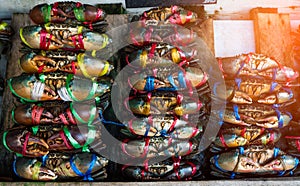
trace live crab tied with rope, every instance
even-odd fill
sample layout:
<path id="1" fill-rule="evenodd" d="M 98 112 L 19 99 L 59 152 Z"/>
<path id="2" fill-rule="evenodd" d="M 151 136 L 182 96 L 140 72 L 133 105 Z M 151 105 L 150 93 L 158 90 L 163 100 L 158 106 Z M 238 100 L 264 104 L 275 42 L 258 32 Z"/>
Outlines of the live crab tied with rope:
<path id="1" fill-rule="evenodd" d="M 31 25 L 20 28 L 20 37 L 23 43 L 24 43 L 29 47 L 33 49 L 50 50 L 85 50 L 89 51 L 96 50 L 101 50 L 108 46 L 113 40 L 107 34 L 94 31 L 82 26 L 75 25 L 75 26 L 59 23 L 47 23 L 43 25 Z"/>
<path id="2" fill-rule="evenodd" d="M 33 127 L 25 127 L 21 126 L 12 128 L 7 130 L 3 133 L 3 143 L 7 150 L 11 152 L 15 153 L 20 156 L 33 157 L 40 157 L 46 155 L 51 152 L 66 152 L 73 153 L 95 151 L 99 152 L 105 148 L 105 144 L 102 143 L 101 134 L 101 125 L 94 122 L 93 125 L 40 125 Z"/>
<path id="3" fill-rule="evenodd" d="M 232 57 L 222 58 L 218 58 L 220 69 L 223 73 L 226 86 L 226 93 L 219 91 L 217 84 L 214 88 L 215 95 L 226 101 L 226 109 L 218 115 L 223 119 L 223 123 L 217 136 L 210 147 L 210 151 L 214 154 L 211 160 L 211 174 L 218 177 L 246 177 L 261 176 L 265 175 L 274 176 L 293 175 L 293 173 L 298 167 L 298 159 L 284 151 L 279 150 L 276 146 L 281 141 L 282 135 L 282 131 L 290 127 L 293 119 L 293 115 L 288 108 L 295 104 L 296 97 L 294 93 L 294 85 L 298 77 L 298 72 L 289 67 L 283 65 L 271 58 L 262 54 L 249 53 Z"/>
<path id="4" fill-rule="evenodd" d="M 131 180 L 189 180 L 202 175 L 201 168 L 203 163 L 194 157 L 199 154 L 199 141 L 208 121 L 211 100 L 210 96 L 211 92 L 208 82 L 209 75 L 200 65 L 198 57 L 200 52 L 196 45 L 197 34 L 185 26 L 189 24 L 194 25 L 197 20 L 197 14 L 178 6 L 162 7 L 149 10 L 131 20 L 138 21 L 129 30 L 131 46 L 124 49 L 125 53 L 120 60 L 124 66 L 122 70 L 127 81 L 121 86 L 128 88 L 128 95 L 121 95 L 123 103 L 121 108 L 116 108 L 122 117 L 124 126 L 120 131 L 122 141 L 121 148 L 124 159 L 130 163 L 122 167 L 122 172 L 125 177 Z M 142 162 L 142 165 L 136 166 L 129 162 Z"/>
<path id="5" fill-rule="evenodd" d="M 32 74 L 38 73 L 39 74 L 43 73 L 58 72 L 63 72 L 92 79 L 96 79 L 102 76 L 108 76 L 114 68 L 114 64 L 98 56 L 103 54 L 98 54 L 97 51 L 86 52 L 64 51 L 43 51 L 38 52 L 30 51 L 22 55 L 19 61 L 19 65 L 25 73 Z"/>
<path id="6" fill-rule="evenodd" d="M 94 99 L 102 96 L 110 91 L 113 80 L 109 77 L 102 77 L 96 81 L 89 79 L 77 76 L 73 74 L 54 72 L 56 73 L 38 74 L 22 74 L 19 76 L 14 77 L 8 80 L 8 84 L 11 91 L 14 95 L 26 101 L 32 102 L 43 101 L 59 100 L 68 101 L 82 101 Z"/>
<path id="7" fill-rule="evenodd" d="M 14 172 L 18 177 L 23 178 L 30 180 L 47 181 L 62 181 L 67 180 L 71 178 L 78 181 L 82 180 L 93 181 L 105 180 L 108 177 L 106 168 L 108 164 L 108 160 L 105 158 L 94 153 L 78 153 L 74 154 L 62 153 L 57 153 L 53 152 L 43 156 L 34 158 L 22 157 L 15 157 L 13 164 L 13 168 Z"/>
<path id="8" fill-rule="evenodd" d="M 56 2 L 52 4 L 39 4 L 32 8 L 29 13 L 30 18 L 35 24 L 22 27 L 19 35 L 24 45 L 20 50 L 23 54 L 19 61 L 20 66 L 24 72 L 20 75 L 9 79 L 8 84 L 11 91 L 23 104 L 17 104 L 12 111 L 12 119 L 17 126 L 4 131 L 2 141 L 7 150 L 15 154 L 16 158 L 12 165 L 15 175 L 21 178 L 44 181 L 57 180 L 69 180 L 74 178 L 78 180 L 102 180 L 107 178 L 106 168 L 109 161 L 97 153 L 106 147 L 102 140 L 102 127 L 99 113 L 106 109 L 109 103 L 109 95 L 113 79 L 110 74 L 114 67 L 111 63 L 105 60 L 104 53 L 110 46 L 112 39 L 105 33 L 107 29 L 106 14 L 102 9 L 92 5 L 69 1 L 67 2 Z"/>
<path id="9" fill-rule="evenodd" d="M 124 122 L 127 128 L 121 131 L 126 135 L 131 138 L 139 136 L 145 138 L 145 148 L 150 148 L 149 144 L 146 139 L 153 140 L 157 137 L 167 138 L 165 140 L 160 140 L 163 147 L 165 143 L 170 145 L 171 140 L 195 138 L 199 136 L 203 131 L 210 111 L 210 91 L 207 80 L 209 76 L 195 63 L 182 67 L 178 67 L 176 63 L 172 62 L 171 55 L 159 55 L 167 49 L 158 50 L 162 45 L 151 45 L 157 47 L 157 52 L 153 52 L 153 64 L 147 60 L 139 69 L 135 69 L 137 73 L 129 76 L 128 80 L 131 91 L 129 97 L 125 98 L 124 103 L 123 115 L 129 114 L 125 118 L 132 116 L 130 120 Z M 128 155 L 126 148 L 126 144 L 131 143 L 133 139 L 124 142 L 123 151 Z M 157 63 L 154 68 L 153 72 L 150 72 L 148 67 Z M 195 142 L 190 141 L 184 144 L 190 144 Z M 175 47 L 173 52 L 177 52 Z M 163 59 L 158 61 L 154 59 Z M 178 154 L 177 151 L 174 155 Z M 169 45 L 163 45 L 169 47 Z"/>

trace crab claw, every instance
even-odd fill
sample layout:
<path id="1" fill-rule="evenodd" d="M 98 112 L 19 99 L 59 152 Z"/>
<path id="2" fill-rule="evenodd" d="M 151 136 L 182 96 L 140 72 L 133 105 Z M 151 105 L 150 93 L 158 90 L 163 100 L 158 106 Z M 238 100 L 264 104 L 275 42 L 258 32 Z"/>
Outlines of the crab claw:
<path id="1" fill-rule="evenodd" d="M 215 156 L 211 158 L 211 163 L 215 166 L 222 171 L 226 172 L 229 171 L 233 171 L 241 173 L 251 173 L 259 171 L 260 165 L 249 158 L 245 156 L 239 154 L 239 152 L 236 152 L 232 151 L 230 152 L 226 152 Z"/>
<path id="2" fill-rule="evenodd" d="M 16 153 L 21 154 L 24 156 L 31 157 L 38 157 L 43 156 L 49 153 L 49 147 L 47 143 L 42 139 L 38 138 L 38 137 L 31 134 L 31 132 L 26 129 L 22 128 L 15 128 L 5 132 L 3 136 L 3 141 L 5 146 L 8 150 Z"/>
<path id="3" fill-rule="evenodd" d="M 22 74 L 22 75 L 15 77 L 12 78 L 8 80 L 8 84 L 12 93 L 21 98 L 29 100 L 41 101 L 50 100 L 54 100 L 58 99 L 59 96 L 48 86 L 43 83 L 37 79 L 35 75 Z"/>
<path id="4" fill-rule="evenodd" d="M 51 181 L 56 179 L 58 176 L 51 170 L 47 168 L 42 166 L 42 162 L 38 161 L 37 159 L 31 158 L 21 157 L 23 158 L 17 158 L 14 165 L 15 173 L 16 174 L 21 177 L 24 178 L 31 180 L 47 181 Z"/>
<path id="5" fill-rule="evenodd" d="M 27 73 L 31 73 L 44 72 L 44 73 L 49 72 L 53 72 L 57 70 L 58 68 L 55 61 L 48 57 L 46 57 L 42 55 L 38 55 L 33 52 L 29 53 L 27 53 L 23 55 L 20 59 L 20 65 L 23 70 Z"/>
<path id="6" fill-rule="evenodd" d="M 299 160 L 297 158 L 287 155 L 282 155 L 269 163 L 263 166 L 263 168 L 270 171 L 275 171 L 273 170 L 280 171 L 286 171 L 295 169 L 298 165 Z"/>

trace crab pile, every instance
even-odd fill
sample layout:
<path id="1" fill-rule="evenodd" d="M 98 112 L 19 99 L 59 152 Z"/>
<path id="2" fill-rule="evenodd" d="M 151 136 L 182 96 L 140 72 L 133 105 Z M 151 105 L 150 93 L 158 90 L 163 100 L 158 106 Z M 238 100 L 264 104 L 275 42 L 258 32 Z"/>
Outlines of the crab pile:
<path id="1" fill-rule="evenodd" d="M 300 157 L 300 143 L 299 138 L 300 140 L 299 133 L 300 128 L 299 125 L 300 121 L 299 112 L 300 112 L 299 108 L 297 104 L 294 104 L 293 106 L 289 108 L 290 112 L 294 113 L 293 114 L 293 119 L 290 125 L 282 131 L 282 137 L 280 141 L 280 148 L 292 155 L 298 158 Z M 293 33 L 292 31 L 293 50 L 293 54 L 294 64 L 295 68 L 299 71 L 299 59 L 300 35 L 300 26 L 299 24 L 297 28 Z M 296 97 L 296 101 L 300 99 L 299 91 L 299 84 L 295 87 L 294 96 Z M 299 83 L 299 79 L 298 82 Z"/>
<path id="2" fill-rule="evenodd" d="M 151 9 L 136 18 L 129 30 L 131 45 L 125 48 L 124 56 L 121 60 L 124 72 L 122 90 L 128 89 L 130 92 L 124 92 L 120 96 L 122 105 L 115 108 L 122 116 L 118 118 L 124 126 L 120 128 L 121 135 L 119 137 L 122 142 L 121 146 L 122 154 L 125 163 L 121 168 L 122 174 L 126 180 L 188 180 L 201 177 L 203 164 L 198 147 L 202 134 L 205 129 L 210 111 L 210 88 L 208 84 L 208 74 L 202 69 L 197 60 L 197 55 L 201 52 L 194 48 L 196 33 L 187 28 L 188 23 L 194 25 L 197 19 L 197 13 L 176 6 Z"/>
<path id="3" fill-rule="evenodd" d="M 32 180 L 68 180 L 72 179 L 85 180 L 102 180 L 107 178 L 106 168 L 108 160 L 100 155 L 99 151 L 105 147 L 101 140 L 101 124 L 98 118 L 98 110 L 105 110 L 109 101 L 108 97 L 113 79 L 110 75 L 114 68 L 112 63 L 98 56 L 104 55 L 111 42 L 111 38 L 105 34 L 107 24 L 105 20 L 105 12 L 101 9 L 91 5 L 67 1 L 69 2 L 57 2 L 53 4 L 39 4 L 32 8 L 29 13 L 30 18 L 35 24 L 20 28 L 20 37 L 25 47 L 20 50 L 24 53 L 20 60 L 20 66 L 24 73 L 8 80 L 8 85 L 13 95 L 17 97 L 20 102 L 12 112 L 12 116 L 16 126 L 4 132 L 3 137 L 4 146 L 10 151 L 17 154 L 12 166 L 15 174 L 21 178 Z"/>
<path id="4" fill-rule="evenodd" d="M 286 148 L 282 149 L 279 144 L 282 139 L 283 134 L 292 124 L 293 117 L 290 109 L 294 104 L 296 99 L 294 86 L 298 75 L 296 71 L 289 67 L 283 65 L 271 58 L 262 54 L 249 53 L 240 55 L 233 57 L 219 58 L 219 65 L 224 77 L 226 85 L 226 93 L 219 91 L 217 85 L 214 89 L 219 97 L 226 100 L 226 108 L 220 115 L 223 119 L 223 124 L 216 138 L 210 148 L 212 154 L 210 159 L 211 165 L 211 175 L 218 177 L 236 178 L 245 177 L 276 176 L 291 175 L 298 165 L 299 159 L 286 151 Z"/>
<path id="5" fill-rule="evenodd" d="M 11 37 L 14 33 L 13 29 L 12 28 L 8 23 L 0 19 L 0 58 L 1 60 L 4 56 L 5 58 L 8 56 L 11 46 Z M 4 88 L 4 78 L 1 74 L 0 79 L 0 95 L 2 95 Z"/>

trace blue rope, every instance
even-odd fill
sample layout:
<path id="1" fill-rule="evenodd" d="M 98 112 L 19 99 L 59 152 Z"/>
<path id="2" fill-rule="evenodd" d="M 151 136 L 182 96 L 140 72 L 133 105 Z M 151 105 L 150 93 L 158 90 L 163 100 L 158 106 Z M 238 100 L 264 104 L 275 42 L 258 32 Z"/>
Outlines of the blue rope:
<path id="1" fill-rule="evenodd" d="M 238 76 L 243 67 L 244 67 L 245 63 L 244 60 L 241 64 L 241 65 L 237 72 L 235 76 Z"/>
<path id="2" fill-rule="evenodd" d="M 146 80 L 146 84 L 144 88 L 145 91 L 153 91 L 154 89 L 154 82 L 155 78 L 151 76 L 147 76 Z"/>
<path id="3" fill-rule="evenodd" d="M 186 82 L 184 77 L 184 73 L 181 71 L 179 72 L 178 73 L 178 79 L 179 83 L 182 88 L 187 88 Z"/>
<path id="4" fill-rule="evenodd" d="M 275 111 L 277 115 L 278 121 L 278 128 L 282 128 L 283 126 L 283 118 L 280 112 L 279 110 L 278 112 L 277 108 Z"/>
<path id="5" fill-rule="evenodd" d="M 166 130 L 162 129 L 164 130 L 160 130 L 162 131 L 160 132 L 162 137 L 168 137 L 170 135 L 168 135 Z M 177 133 L 177 135 L 178 135 L 178 134 Z"/>
<path id="6" fill-rule="evenodd" d="M 178 88 L 175 83 L 174 80 L 174 79 L 171 74 L 170 76 L 169 74 L 168 79 L 170 83 L 174 88 L 175 89 L 177 90 Z"/>
<path id="7" fill-rule="evenodd" d="M 272 82 L 271 85 L 270 92 L 273 92 L 275 88 L 278 84 L 277 82 Z"/>
<path id="8" fill-rule="evenodd" d="M 146 125 L 146 130 L 144 136 L 145 137 L 147 137 L 150 129 L 150 125 Z"/>
<path id="9" fill-rule="evenodd" d="M 47 158 L 48 160 L 48 155 L 44 155 L 42 158 L 42 166 L 45 166 L 46 162 Z"/>
<path id="10" fill-rule="evenodd" d="M 242 81 L 240 78 L 235 78 L 235 82 L 238 87 L 238 89 L 240 89 L 240 85 Z"/>
<path id="11" fill-rule="evenodd" d="M 219 155 L 215 155 L 214 158 L 214 165 L 220 170 L 225 173 L 228 172 L 230 172 L 231 173 L 230 178 L 233 179 L 234 179 L 235 175 L 235 173 L 234 172 L 225 170 L 223 168 L 222 169 L 218 163 L 218 159 Z"/>
<path id="12" fill-rule="evenodd" d="M 220 121 L 218 122 L 221 127 L 223 124 L 223 112 L 221 110 L 219 113 Z"/>
<path id="13" fill-rule="evenodd" d="M 17 161 L 16 157 L 13 163 L 13 170 L 16 176 L 18 176 L 20 178 L 22 177 L 17 173 L 16 168 L 16 159 Z"/>
<path id="14" fill-rule="evenodd" d="M 244 155 L 244 147 L 240 146 L 239 149 L 239 153 L 242 155 Z"/>
<path id="15" fill-rule="evenodd" d="M 72 156 L 72 158 L 70 160 L 70 165 L 72 169 L 78 176 L 83 177 L 83 180 L 93 181 L 93 178 L 91 177 L 91 173 L 96 161 L 96 156 L 94 153 L 92 156 L 92 161 L 91 159 L 90 165 L 88 169 L 84 175 L 81 171 L 80 172 L 77 168 L 73 161 L 74 161 L 74 156 Z"/>
<path id="16" fill-rule="evenodd" d="M 99 119 L 102 123 L 107 124 L 111 124 L 123 127 L 126 126 L 124 124 L 111 121 L 108 121 L 103 118 L 102 110 L 99 110 L 99 118 L 101 119 Z"/>
<path id="17" fill-rule="evenodd" d="M 284 171 L 279 171 L 278 174 L 279 176 L 283 176 L 285 174 L 286 170 L 282 170 Z M 285 158 L 284 154 L 283 156 L 280 157 L 284 160 Z"/>
<path id="18" fill-rule="evenodd" d="M 240 120 L 240 116 L 238 112 L 238 106 L 234 104 L 233 107 L 235 118 L 236 120 Z"/>
<path id="19" fill-rule="evenodd" d="M 274 148 L 274 155 L 273 155 L 275 159 L 278 155 L 279 153 L 279 148 Z"/>

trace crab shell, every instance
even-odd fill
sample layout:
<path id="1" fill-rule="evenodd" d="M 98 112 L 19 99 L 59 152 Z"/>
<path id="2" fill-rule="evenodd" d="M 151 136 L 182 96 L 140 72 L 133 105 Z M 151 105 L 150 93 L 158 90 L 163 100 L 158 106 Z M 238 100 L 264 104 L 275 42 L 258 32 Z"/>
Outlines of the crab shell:
<path id="1" fill-rule="evenodd" d="M 288 113 L 280 113 L 279 115 L 275 114 L 267 116 L 263 118 L 252 118 L 246 115 L 240 114 L 238 118 L 236 114 L 234 111 L 226 110 L 225 111 L 223 119 L 224 121 L 232 124 L 249 126 L 254 125 L 266 128 L 282 128 L 288 125 L 292 119 L 292 116 Z"/>
<path id="2" fill-rule="evenodd" d="M 22 27 L 20 30 L 20 37 L 23 43 L 24 43 L 31 48 L 36 49 L 50 50 L 54 50 L 66 48 L 77 49 L 82 49 L 90 51 L 95 50 L 100 50 L 104 48 L 110 43 L 111 43 L 111 39 L 106 34 L 102 34 L 95 32 L 87 31 L 82 33 L 82 39 L 82 43 L 78 43 L 71 40 L 65 40 L 67 41 L 57 39 L 50 33 L 41 26 L 35 25 L 30 25 L 28 26 Z M 76 33 L 78 34 L 73 35 L 74 39 L 76 38 L 77 40 L 80 36 L 81 37 L 80 33 Z M 40 42 L 44 40 L 44 44 Z M 55 42 L 55 44 L 52 43 Z"/>
<path id="3" fill-rule="evenodd" d="M 95 160 L 95 164 L 94 162 L 92 169 L 90 171 L 90 175 L 92 176 L 100 171 L 101 175 L 104 178 L 108 177 L 107 176 L 105 168 L 108 164 L 108 160 L 106 158 L 96 155 L 92 153 L 77 153 L 79 154 L 74 154 L 69 161 L 66 161 L 62 163 L 54 168 L 54 172 L 58 175 L 64 178 L 78 177 L 79 175 L 75 172 L 73 168 L 70 169 L 71 165 L 71 160 L 73 161 L 72 162 L 81 173 L 86 173 L 91 165 L 92 159 L 94 155 Z"/>
<path id="4" fill-rule="evenodd" d="M 171 23 L 171 24 L 184 25 L 188 23 L 192 23 L 196 21 L 198 16 L 196 13 L 189 10 L 187 10 L 179 6 L 173 5 L 174 6 L 167 7 L 163 7 L 153 8 L 147 11 L 143 12 L 144 13 L 140 16 L 140 20 L 146 23 L 143 24 L 147 24 L 147 21 L 151 21 L 155 20 L 156 21 L 160 21 L 164 24 Z"/>
<path id="5" fill-rule="evenodd" d="M 19 61 L 21 67 L 24 72 L 33 74 L 34 73 L 44 73 L 60 71 L 74 74 L 80 76 L 84 76 L 88 78 L 92 78 L 99 77 L 104 75 L 108 75 L 114 67 L 108 61 L 89 56 L 82 53 L 77 54 L 76 59 L 69 60 L 68 64 L 62 66 L 58 66 L 58 62 L 53 58 L 46 56 L 42 54 L 37 54 L 33 52 L 23 54 Z M 72 62 L 75 64 L 72 66 Z"/>
<path id="6" fill-rule="evenodd" d="M 12 78 L 8 80 L 8 84 L 12 93 L 18 97 L 29 100 L 34 100 L 38 98 L 33 98 L 33 94 L 32 92 L 34 87 L 34 83 L 40 81 L 35 77 L 37 76 L 32 75 L 22 74 L 22 75 L 15 77 Z M 38 99 L 40 101 L 52 100 L 56 100 L 60 98 L 59 97 L 57 94 L 56 97 L 53 93 L 53 90 L 49 87 L 45 85 L 45 89 L 43 90 L 49 91 L 49 94 L 48 94 L 43 91 L 43 93 Z"/>
<path id="7" fill-rule="evenodd" d="M 173 45 L 177 47 L 182 46 L 186 46 L 196 41 L 196 38 L 198 38 L 197 33 L 190 30 L 186 28 L 177 27 L 172 25 L 168 25 L 163 28 L 159 26 L 139 27 L 140 25 L 140 21 L 136 24 L 132 23 L 131 25 L 130 36 L 128 40 L 128 42 L 134 44 L 132 45 L 141 46 L 145 46 L 151 43 L 157 42 L 158 43 L 168 43 Z M 157 23 L 155 20 L 155 24 Z"/>
<path id="8" fill-rule="evenodd" d="M 143 180 L 141 181 L 150 180 L 187 180 L 192 178 L 197 174 L 199 174 L 201 165 L 201 163 L 193 161 L 194 160 L 182 160 L 179 162 L 175 162 L 169 159 L 171 159 L 171 158 L 161 162 L 150 164 L 146 164 L 144 167 L 140 166 L 123 166 L 122 170 L 122 174 L 127 178 L 129 178 L 135 180 Z"/>
<path id="9" fill-rule="evenodd" d="M 31 126 L 37 125 L 60 124 L 88 124 L 98 118 L 97 110 L 96 106 L 91 103 L 71 102 L 59 102 L 59 104 L 57 105 L 50 104 L 51 108 L 44 106 L 40 106 L 36 104 L 31 104 L 29 103 L 20 105 L 13 110 L 13 118 L 15 122 L 22 125 Z"/>
<path id="10" fill-rule="evenodd" d="M 3 136 L 3 142 L 5 142 L 5 146 L 8 150 L 22 155 L 28 157 L 37 157 L 45 155 L 49 153 L 49 147 L 47 143 L 42 139 L 38 137 L 33 135 L 32 133 L 25 128 L 13 128 L 6 131 L 5 132 Z"/>
<path id="11" fill-rule="evenodd" d="M 175 118 L 169 117 L 151 117 L 146 118 L 141 118 L 143 119 L 136 118 L 132 120 L 129 121 L 127 127 L 129 131 L 133 134 L 143 136 L 148 136 L 152 137 L 157 136 L 169 136 L 173 138 L 180 139 L 188 139 L 197 136 L 201 131 L 202 130 L 198 129 L 196 124 L 192 125 L 186 121 Z"/>
<path id="12" fill-rule="evenodd" d="M 93 146 L 91 145 L 98 143 L 96 142 L 101 142 L 100 137 L 101 137 L 101 133 L 99 127 L 92 127 L 81 125 L 82 126 L 74 125 L 70 125 L 68 126 L 64 126 L 62 130 L 56 133 L 49 137 L 46 141 L 49 146 L 49 148 L 53 151 L 71 152 L 77 149 L 81 149 L 88 146 Z M 74 144 L 75 143 L 79 146 L 75 146 Z"/>
<path id="13" fill-rule="evenodd" d="M 198 112 L 202 107 L 202 103 L 198 100 L 194 100 L 190 99 L 185 101 L 179 104 L 176 97 L 163 98 L 165 97 L 152 97 L 150 101 L 145 100 L 142 98 L 137 98 L 137 97 L 130 100 L 129 101 L 129 107 L 131 112 L 135 114 L 141 115 L 148 116 L 152 114 L 170 114 L 174 113 L 179 116 L 182 116 L 186 114 L 194 114 Z"/>
<path id="14" fill-rule="evenodd" d="M 251 140 L 252 139 L 247 139 L 246 135 L 245 138 L 242 134 L 226 133 L 222 134 L 222 128 L 221 131 L 214 141 L 213 144 L 220 147 L 227 148 L 235 148 L 240 146 L 244 146 L 253 144 L 260 145 L 266 145 L 270 143 L 275 143 L 280 139 L 281 135 L 281 133 L 277 131 L 273 130 L 273 131 L 266 132 Z"/>
<path id="15" fill-rule="evenodd" d="M 136 61 L 140 62 L 138 63 L 142 68 L 158 66 L 161 67 L 168 66 L 174 64 L 178 64 L 182 62 L 192 61 L 192 56 L 196 55 L 197 51 L 198 50 L 192 49 L 185 49 L 183 52 L 180 48 L 167 44 L 157 44 L 155 43 L 150 46 L 152 47 L 147 47 L 144 49 L 133 52 L 128 55 L 127 56 L 127 62 L 130 63 Z M 152 51 L 154 47 L 155 47 L 155 51 L 154 52 Z"/>
<path id="16" fill-rule="evenodd" d="M 15 174 L 19 176 L 20 177 L 30 180 L 49 181 L 56 180 L 58 176 L 56 174 L 54 171 L 42 166 L 42 162 L 41 162 L 34 158 L 30 158 L 22 157 L 23 158 L 18 158 L 16 159 L 14 164 L 15 170 Z"/>
<path id="17" fill-rule="evenodd" d="M 275 60 L 262 54 L 249 53 L 247 54 L 243 54 L 233 57 L 222 58 L 218 58 L 220 67 L 223 72 L 227 77 L 225 77 L 229 79 L 238 76 L 246 76 L 259 77 L 264 79 L 275 80 L 281 82 L 285 82 L 283 83 L 294 81 L 298 77 L 298 73 L 291 68 L 282 65 Z"/>
<path id="18" fill-rule="evenodd" d="M 235 82 L 229 80 L 225 82 L 226 84 L 226 89 L 224 93 L 223 87 L 217 85 L 219 84 L 214 84 L 213 93 L 219 98 L 227 101 L 232 103 L 241 104 L 249 104 L 258 103 L 271 105 L 272 104 L 278 104 L 287 103 L 293 100 L 294 96 L 291 90 L 287 87 L 285 87 L 280 84 L 272 84 L 272 82 L 260 82 L 260 79 L 256 82 L 252 82 L 242 81 L 239 88 L 237 87 Z"/>
<path id="19" fill-rule="evenodd" d="M 91 5 L 87 4 L 80 4 L 73 2 L 58 2 L 54 4 L 50 4 L 50 5 L 45 3 L 37 5 L 32 8 L 29 13 L 31 20 L 37 24 L 40 24 L 50 22 L 63 22 L 67 19 L 76 19 L 77 21 L 84 22 L 96 22 L 104 20 L 106 16 L 106 13 L 101 9 Z M 65 18 L 63 14 L 67 14 L 63 8 L 64 5 L 67 8 L 72 8 L 72 14 Z"/>
<path id="20" fill-rule="evenodd" d="M 189 140 L 167 139 L 169 138 L 153 138 L 145 137 L 147 138 L 126 141 L 125 139 L 122 144 L 122 149 L 124 153 L 131 157 L 136 158 L 144 158 L 165 157 L 170 157 L 176 155 L 180 156 L 184 156 L 189 154 L 193 152 L 196 148 L 196 144 Z"/>
<path id="21" fill-rule="evenodd" d="M 26 74 L 22 74 L 22 75 L 12 78 L 8 80 L 8 84 L 13 94 L 23 99 L 31 101 L 42 101 L 61 100 L 65 98 L 60 97 L 58 93 L 50 87 L 43 83 L 38 79 L 37 79 L 35 75 Z M 110 80 L 106 81 L 106 79 L 99 83 L 89 80 L 91 79 L 82 78 L 69 74 L 71 80 L 65 82 L 70 86 L 64 87 L 68 90 L 67 93 L 74 101 L 82 101 L 89 100 L 102 95 L 110 91 Z M 35 85 L 40 85 L 39 88 L 35 88 Z"/>
<path id="22" fill-rule="evenodd" d="M 233 152 L 226 152 L 215 156 L 211 158 L 211 162 L 213 166 L 215 166 L 219 169 L 221 173 L 231 172 L 238 173 L 257 174 L 257 173 L 262 174 L 277 174 L 281 172 L 282 171 L 287 171 L 295 169 L 297 165 L 299 160 L 289 155 L 282 155 L 275 158 L 269 159 L 267 163 L 262 164 L 257 162 L 249 157 L 239 154 L 238 150 Z"/>
<path id="23" fill-rule="evenodd" d="M 157 90 L 170 91 L 183 90 L 190 91 L 194 89 L 200 88 L 201 86 L 207 82 L 208 78 L 207 74 L 200 68 L 196 67 L 188 67 L 184 70 L 182 70 L 178 72 L 170 74 L 167 78 L 163 80 L 154 76 L 150 76 L 148 73 L 144 79 L 138 78 L 142 75 L 134 76 L 132 76 L 129 80 L 129 81 L 133 88 L 134 89 L 141 92 L 144 91 L 152 91 Z"/>
<path id="24" fill-rule="evenodd" d="M 91 176 L 92 178 L 100 176 L 105 179 L 107 176 L 105 168 L 108 164 L 108 160 L 104 157 L 98 156 L 92 153 L 81 153 L 70 155 L 65 156 L 64 154 L 60 153 L 49 153 L 48 155 L 42 158 L 32 158 L 20 157 L 16 158 L 15 163 L 14 161 L 15 174 L 20 177 L 25 178 L 31 180 L 48 181 L 60 179 L 62 180 L 64 179 L 77 178 L 81 176 L 75 173 L 76 168 L 83 174 L 87 173 L 87 176 Z M 89 174 L 87 172 L 93 162 L 92 170 L 91 168 Z M 43 158 L 43 162 L 41 161 Z"/>

